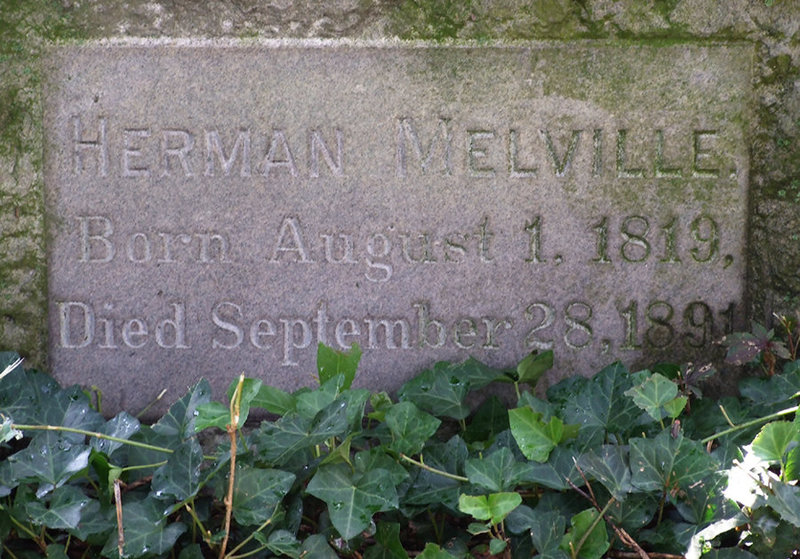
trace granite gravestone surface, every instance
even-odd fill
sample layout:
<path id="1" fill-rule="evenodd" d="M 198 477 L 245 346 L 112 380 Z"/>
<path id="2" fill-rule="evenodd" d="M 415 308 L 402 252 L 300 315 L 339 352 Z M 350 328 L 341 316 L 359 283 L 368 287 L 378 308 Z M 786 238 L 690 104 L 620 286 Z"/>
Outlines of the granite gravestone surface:
<path id="1" fill-rule="evenodd" d="M 650 46 L 595 43 L 465 47 L 318 42 L 227 43 L 174 41 L 59 46 L 48 56 L 44 125 L 46 140 L 45 182 L 48 214 L 50 360 L 59 380 L 101 387 L 107 410 L 141 408 L 166 387 L 175 398 L 203 375 L 219 390 L 241 371 L 288 390 L 312 383 L 318 342 L 342 349 L 357 343 L 364 352 L 358 385 L 391 390 L 433 362 L 474 357 L 496 366 L 512 366 L 530 350 L 555 350 L 554 378 L 575 373 L 589 374 L 617 358 L 630 363 L 644 356 L 704 354 L 743 314 L 748 176 L 747 130 L 752 47 L 740 44 Z"/>

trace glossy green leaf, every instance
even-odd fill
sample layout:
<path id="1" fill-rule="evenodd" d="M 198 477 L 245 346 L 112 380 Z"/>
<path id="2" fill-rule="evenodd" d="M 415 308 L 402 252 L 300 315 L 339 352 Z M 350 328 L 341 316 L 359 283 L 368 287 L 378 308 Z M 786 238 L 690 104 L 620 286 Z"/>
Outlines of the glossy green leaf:
<path id="1" fill-rule="evenodd" d="M 341 392 L 344 379 L 344 375 L 337 375 L 322 383 L 321 386 L 314 390 L 307 390 L 295 392 L 295 399 L 296 403 L 295 408 L 298 414 L 307 418 L 313 418 L 322 410 L 331 405 L 337 398 Z"/>
<path id="2" fill-rule="evenodd" d="M 121 412 L 103 425 L 98 431 L 106 435 L 120 439 L 128 440 L 131 436 L 139 431 L 141 427 L 140 422 L 134 417 L 125 412 Z M 93 437 L 89 440 L 91 448 L 106 455 L 111 458 L 115 451 L 124 446 L 125 443 Z"/>
<path id="3" fill-rule="evenodd" d="M 185 500 L 195 495 L 200 488 L 200 471 L 203 461 L 203 453 L 199 443 L 195 438 L 184 441 L 167 459 L 167 463 L 154 471 L 151 487 L 156 497 L 162 498 L 169 495 L 179 502 Z"/>
<path id="4" fill-rule="evenodd" d="M 800 369 L 792 369 L 788 372 L 783 374 L 778 374 L 768 378 L 761 378 L 751 377 L 742 379 L 739 384 L 739 391 L 743 397 L 753 401 L 754 403 L 772 406 L 785 402 L 793 398 L 800 390 Z"/>
<path id="5" fill-rule="evenodd" d="M 663 417 L 662 406 L 675 399 L 678 395 L 678 387 L 675 382 L 670 380 L 658 373 L 653 373 L 642 383 L 629 389 L 624 392 L 625 395 L 631 397 L 636 405 L 642 409 L 656 421 L 660 421 Z"/>
<path id="6" fill-rule="evenodd" d="M 368 527 L 374 514 L 378 512 L 391 510 L 398 507 L 398 497 L 394 485 L 390 482 L 388 473 L 380 469 L 372 470 L 363 474 L 354 474 L 346 464 L 334 464 L 321 467 L 307 486 L 307 492 L 326 502 L 331 520 L 334 526 L 344 539 L 350 540 Z"/>
<path id="7" fill-rule="evenodd" d="M 264 422 L 259 429 L 253 435 L 253 439 L 256 445 L 258 454 L 262 459 L 271 464 L 281 466 L 296 458 L 299 452 L 320 444 L 332 437 L 341 436 L 347 429 L 346 403 L 342 402 L 334 402 L 327 408 L 318 413 L 313 420 L 305 418 L 294 412 L 290 413 L 274 422 Z"/>
<path id="8" fill-rule="evenodd" d="M 375 544 L 367 549 L 364 555 L 364 559 L 408 559 L 409 555 L 405 550 L 400 540 L 400 524 L 392 522 L 378 522 L 375 538 Z"/>
<path id="9" fill-rule="evenodd" d="M 337 351 L 319 342 L 317 354 L 317 367 L 319 378 L 321 384 L 340 374 L 344 375 L 344 380 L 342 388 L 346 389 L 350 388 L 355 377 L 362 353 L 360 348 L 357 343 L 352 344 L 350 351 L 346 352 Z"/>
<path id="10" fill-rule="evenodd" d="M 508 542 L 504 540 L 494 538 L 489 540 L 489 550 L 492 555 L 498 555 L 506 549 Z"/>
<path id="11" fill-rule="evenodd" d="M 219 402 L 213 401 L 208 403 L 197 405 L 197 415 L 194 427 L 197 433 L 211 427 L 218 428 L 225 431 L 227 426 L 231 421 L 230 408 Z"/>
<path id="12" fill-rule="evenodd" d="M 468 459 L 465 466 L 465 473 L 471 484 L 485 489 L 492 492 L 500 492 L 512 490 L 517 487 L 520 483 L 529 479 L 531 475 L 531 464 L 517 461 L 509 448 L 502 448 L 481 458 Z"/>
<path id="13" fill-rule="evenodd" d="M 410 506 L 439 507 L 443 506 L 454 511 L 456 510 L 462 482 L 422 468 L 414 468 L 411 472 L 408 489 L 404 498 L 404 504 Z M 423 456 L 425 464 L 434 469 L 457 475 L 463 475 L 468 452 L 465 442 L 458 436 L 454 436 L 445 443 L 430 443 L 425 447 L 425 451 Z"/>
<path id="14" fill-rule="evenodd" d="M 583 483 L 580 474 L 575 466 L 575 462 L 579 455 L 572 449 L 557 446 L 551 453 L 548 459 L 545 463 L 537 464 L 532 464 L 530 475 L 530 481 L 551 489 L 562 490 L 570 489 L 567 479 L 579 486 Z"/>
<path id="15" fill-rule="evenodd" d="M 386 413 L 385 422 L 392 435 L 391 449 L 402 454 L 411 455 L 419 453 L 427 441 L 436 431 L 441 423 L 440 420 L 421 410 L 413 402 L 405 401 L 393 405 Z"/>
<path id="16" fill-rule="evenodd" d="M 783 520 L 790 523 L 800 529 L 800 487 L 776 481 L 772 481 L 768 494 L 765 502 L 780 515 Z"/>
<path id="17" fill-rule="evenodd" d="M 321 534 L 313 534 L 305 539 L 301 546 L 301 553 L 305 553 L 304 557 L 318 559 L 338 559 L 338 556 L 329 544 L 327 538 Z"/>
<path id="18" fill-rule="evenodd" d="M 685 489 L 700 481 L 717 470 L 717 463 L 698 442 L 687 439 L 680 433 L 674 437 L 669 427 L 652 439 L 638 438 L 631 439 L 630 446 L 631 482 L 634 487 L 646 491 L 672 491 L 676 489 Z"/>
<path id="19" fill-rule="evenodd" d="M 578 462 L 584 473 L 600 482 L 617 500 L 622 501 L 633 489 L 631 482 L 631 473 L 629 463 L 629 453 L 627 447 L 621 447 L 617 445 L 604 445 L 599 448 L 595 448 L 581 456 Z"/>
<path id="20" fill-rule="evenodd" d="M 436 544 L 432 543 L 427 543 L 421 554 L 417 556 L 420 559 L 453 559 L 454 556 L 450 554 L 446 551 Z"/>
<path id="21" fill-rule="evenodd" d="M 39 500 L 34 500 L 26 502 L 24 507 L 28 517 L 33 524 L 53 529 L 75 529 L 80 522 L 82 510 L 88 505 L 90 499 L 79 489 L 73 485 L 66 485 L 58 488 L 50 495 L 47 504 Z"/>
<path id="22" fill-rule="evenodd" d="M 599 513 L 596 509 L 587 509 L 572 517 L 570 521 L 571 527 L 568 533 L 564 535 L 560 546 L 563 551 L 582 559 L 600 559 L 610 547 L 605 521 L 601 519 L 596 523 Z"/>
<path id="23" fill-rule="evenodd" d="M 271 533 L 267 539 L 266 546 L 271 552 L 277 556 L 286 556 L 297 559 L 301 556 L 300 543 L 292 533 L 282 528 Z"/>
<path id="24" fill-rule="evenodd" d="M 105 541 L 106 536 L 117 528 L 115 510 L 113 505 L 103 506 L 96 500 L 91 499 L 81 511 L 81 517 L 77 526 L 68 531 L 79 539 L 85 541 L 99 537 L 101 541 Z"/>
<path id="25" fill-rule="evenodd" d="M 431 369 L 427 370 L 405 383 L 398 392 L 398 400 L 412 402 L 421 409 L 437 417 L 450 417 L 454 419 L 464 419 L 470 412 L 469 406 L 464 402 L 470 387 L 468 382 L 453 371 L 447 363 L 438 363 Z"/>
<path id="26" fill-rule="evenodd" d="M 263 384 L 251 402 L 251 406 L 264 409 L 271 413 L 282 416 L 296 409 L 296 398 L 292 395 L 278 388 Z"/>
<path id="27" fill-rule="evenodd" d="M 509 428 L 508 420 L 507 405 L 496 396 L 492 395 L 484 401 L 472 417 L 464 434 L 464 439 L 469 443 L 485 442 L 490 443 L 497 434 Z"/>
<path id="28" fill-rule="evenodd" d="M 54 431 L 48 431 L 33 439 L 28 447 L 12 455 L 7 458 L 13 478 L 18 481 L 26 481 L 40 484 L 36 496 L 41 497 L 54 489 L 63 485 L 71 476 L 87 467 L 91 448 L 84 444 L 75 444 L 72 439 Z"/>
<path id="29" fill-rule="evenodd" d="M 631 399 L 625 396 L 625 391 L 632 387 L 628 371 L 619 362 L 605 368 L 584 383 L 579 382 L 577 392 L 570 395 L 564 406 L 563 419 L 565 423 L 580 425 L 579 439 L 586 445 L 596 446 L 605 443 L 607 433 L 623 434 L 628 432 L 634 427 L 641 412 Z"/>
<path id="30" fill-rule="evenodd" d="M 543 375 L 553 367 L 553 350 L 547 350 L 541 353 L 533 352 L 529 354 L 519 362 L 516 369 L 517 375 L 517 382 L 535 386 Z"/>
<path id="31" fill-rule="evenodd" d="M 479 520 L 489 521 L 494 525 L 498 524 L 504 520 L 508 514 L 522 503 L 522 499 L 519 493 L 515 492 L 500 492 L 487 495 L 472 496 L 464 494 L 460 495 L 458 505 L 460 511 L 470 515 Z"/>
<path id="32" fill-rule="evenodd" d="M 381 469 L 386 472 L 392 484 L 396 486 L 399 485 L 409 477 L 409 472 L 394 459 L 388 455 L 383 447 L 377 447 L 367 450 L 358 452 L 354 458 L 354 464 L 356 472 L 364 473 L 376 469 Z"/>
<path id="33" fill-rule="evenodd" d="M 234 486 L 233 505 L 233 516 L 239 524 L 249 526 L 261 524 L 271 517 L 291 488 L 295 480 L 295 475 L 281 470 L 271 469 L 264 469 L 247 466 L 241 466 L 237 464 Z M 227 490 L 227 482 L 218 487 L 218 493 L 224 494 Z"/>
<path id="34" fill-rule="evenodd" d="M 673 419 L 677 418 L 683 411 L 685 409 L 689 399 L 685 396 L 679 396 L 674 399 L 668 402 L 663 405 L 664 409 L 666 412 L 667 416 Z"/>
<path id="35" fill-rule="evenodd" d="M 174 449 L 180 445 L 183 439 L 195 435 L 195 422 L 198 414 L 197 407 L 210 401 L 211 389 L 207 380 L 203 379 L 196 384 L 189 392 L 171 406 L 166 414 L 153 425 L 152 429 L 155 433 L 170 438 L 170 447 Z"/>
<path id="36" fill-rule="evenodd" d="M 168 524 L 168 518 L 163 515 L 164 504 L 152 497 L 144 500 L 122 505 L 122 512 L 124 535 L 123 557 L 140 557 L 148 555 L 161 555 L 171 550 L 179 536 L 186 531 L 186 526 L 179 522 Z M 115 530 L 109 537 L 101 553 L 105 557 L 113 559 L 119 559 L 117 535 Z"/>
<path id="37" fill-rule="evenodd" d="M 752 443 L 753 452 L 761 459 L 770 462 L 782 462 L 789 449 L 797 445 L 797 440 L 800 435 L 797 425 L 792 422 L 784 421 L 776 421 L 764 425 Z"/>
<path id="38" fill-rule="evenodd" d="M 527 459 L 539 462 L 545 462 L 551 452 L 562 439 L 564 432 L 563 422 L 557 417 L 553 417 L 546 423 L 541 420 L 541 414 L 526 407 L 509 410 L 509 422 L 511 431 L 520 449 Z"/>
<path id="39" fill-rule="evenodd" d="M 19 364 L 0 379 L 0 412 L 7 416 L 13 417 L 16 424 L 38 424 L 45 423 L 44 418 L 47 414 L 47 410 L 53 403 L 53 397 L 62 390 L 55 380 L 50 376 L 37 371 L 26 370 Z M 0 355 L 0 367 L 4 369 L 17 361 L 19 357 L 16 353 L 3 351 Z"/>

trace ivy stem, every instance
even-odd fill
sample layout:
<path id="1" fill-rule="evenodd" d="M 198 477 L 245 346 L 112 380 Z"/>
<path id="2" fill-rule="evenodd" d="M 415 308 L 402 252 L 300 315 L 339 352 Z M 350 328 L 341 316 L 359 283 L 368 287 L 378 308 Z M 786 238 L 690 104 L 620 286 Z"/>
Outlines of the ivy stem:
<path id="1" fill-rule="evenodd" d="M 203 539 L 209 547 L 213 547 L 211 540 L 211 532 L 206 529 L 202 522 L 197 515 L 192 506 L 185 504 L 185 508 L 194 521 L 196 525 L 200 530 L 202 534 Z"/>
<path id="2" fill-rule="evenodd" d="M 38 535 L 29 528 L 23 524 L 18 520 L 8 511 L 8 516 L 12 523 L 20 530 L 25 533 L 32 538 L 43 551 L 46 551 L 46 546 L 41 545 L 44 543 L 40 540 Z M 8 510 L 2 505 L 0 505 L 0 510 Z"/>
<path id="3" fill-rule="evenodd" d="M 235 484 L 235 471 L 236 465 L 237 443 L 236 433 L 238 428 L 243 385 L 245 377 L 243 372 L 239 378 L 236 388 L 231 398 L 230 407 L 230 422 L 227 426 L 227 431 L 231 440 L 230 457 L 230 471 L 227 495 L 224 500 L 225 508 L 225 524 L 224 529 L 225 535 L 220 549 L 219 558 L 222 559 L 226 556 L 226 550 L 229 537 L 233 505 L 233 496 Z"/>
<path id="4" fill-rule="evenodd" d="M 615 501 L 615 497 L 612 497 L 596 517 L 588 529 L 581 538 L 572 553 L 573 559 L 577 558 L 581 549 L 590 535 L 601 520 L 603 520 L 606 513 L 611 506 Z"/>
<path id="5" fill-rule="evenodd" d="M 427 465 L 421 460 L 418 461 L 406 455 L 401 453 L 400 458 L 405 461 L 415 465 L 421 468 L 441 476 L 458 481 L 463 482 L 467 482 L 470 480 L 468 478 L 437 469 Z"/>
<path id="6" fill-rule="evenodd" d="M 240 556 L 236 556 L 235 553 L 237 552 L 253 539 L 256 533 L 260 532 L 268 526 L 272 522 L 274 515 L 274 513 L 254 531 L 249 534 L 246 538 L 235 547 L 231 550 L 227 557 L 228 559 L 232 559 L 235 557 L 243 557 L 249 555 L 250 553 Z"/>
<path id="7" fill-rule="evenodd" d="M 700 441 L 701 444 L 706 444 L 716 439 L 737 431 L 784 416 L 796 412 L 800 407 L 800 406 L 794 406 L 777 412 L 740 424 L 705 438 Z"/>
<path id="8" fill-rule="evenodd" d="M 51 425 L 32 425 L 12 424 L 12 428 L 22 431 L 29 430 L 36 430 L 57 431 L 73 433 L 107 440 L 119 443 L 164 453 L 172 454 L 174 451 L 171 449 L 116 437 L 97 432 L 88 431 L 86 430 L 68 427 Z"/>

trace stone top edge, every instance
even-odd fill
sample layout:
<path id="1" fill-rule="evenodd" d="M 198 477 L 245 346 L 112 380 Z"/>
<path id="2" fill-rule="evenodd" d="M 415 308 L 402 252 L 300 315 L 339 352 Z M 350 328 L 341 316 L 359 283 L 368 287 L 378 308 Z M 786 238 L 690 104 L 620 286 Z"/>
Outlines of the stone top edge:
<path id="1" fill-rule="evenodd" d="M 369 39 L 345 38 L 275 38 L 249 37 L 237 38 L 225 37 L 221 38 L 199 37 L 110 37 L 97 39 L 61 39 L 50 43 L 50 48 L 73 47 L 165 47 L 198 48 L 210 47 L 223 48 L 258 47 L 275 48 L 342 48 L 351 47 L 428 49 L 432 48 L 453 49 L 464 49 L 487 48 L 496 49 L 545 48 L 555 46 L 594 47 L 626 47 L 637 46 L 657 48 L 691 47 L 752 47 L 755 43 L 745 39 L 720 40 L 696 39 L 685 39 L 665 41 L 634 39 L 594 39 L 508 40 L 483 41 L 463 40 L 440 42 L 428 40 L 405 40 L 397 38 Z"/>

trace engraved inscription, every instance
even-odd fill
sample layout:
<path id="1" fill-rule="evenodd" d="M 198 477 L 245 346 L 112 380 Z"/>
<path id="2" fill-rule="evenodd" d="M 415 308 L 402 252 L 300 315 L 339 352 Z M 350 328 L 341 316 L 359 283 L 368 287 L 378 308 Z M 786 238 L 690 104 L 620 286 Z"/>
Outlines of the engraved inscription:
<path id="1" fill-rule="evenodd" d="M 530 351 L 554 351 L 555 366 L 543 385 L 576 372 L 589 374 L 618 359 L 633 367 L 654 359 L 704 359 L 718 354 L 716 341 L 743 323 L 749 161 L 747 144 L 752 46 L 739 44 L 621 45 L 554 43 L 517 46 L 437 47 L 264 41 L 251 44 L 63 45 L 48 51 L 44 117 L 47 146 L 44 175 L 48 220 L 50 358 L 61 381 L 100 386 L 111 409 L 143 407 L 155 397 L 149 386 L 169 387 L 176 395 L 204 375 L 219 392 L 241 371 L 290 391 L 313 382 L 318 343 L 344 351 L 357 344 L 364 352 L 356 384 L 392 391 L 421 369 L 471 356 L 502 369 L 511 368 Z"/>

